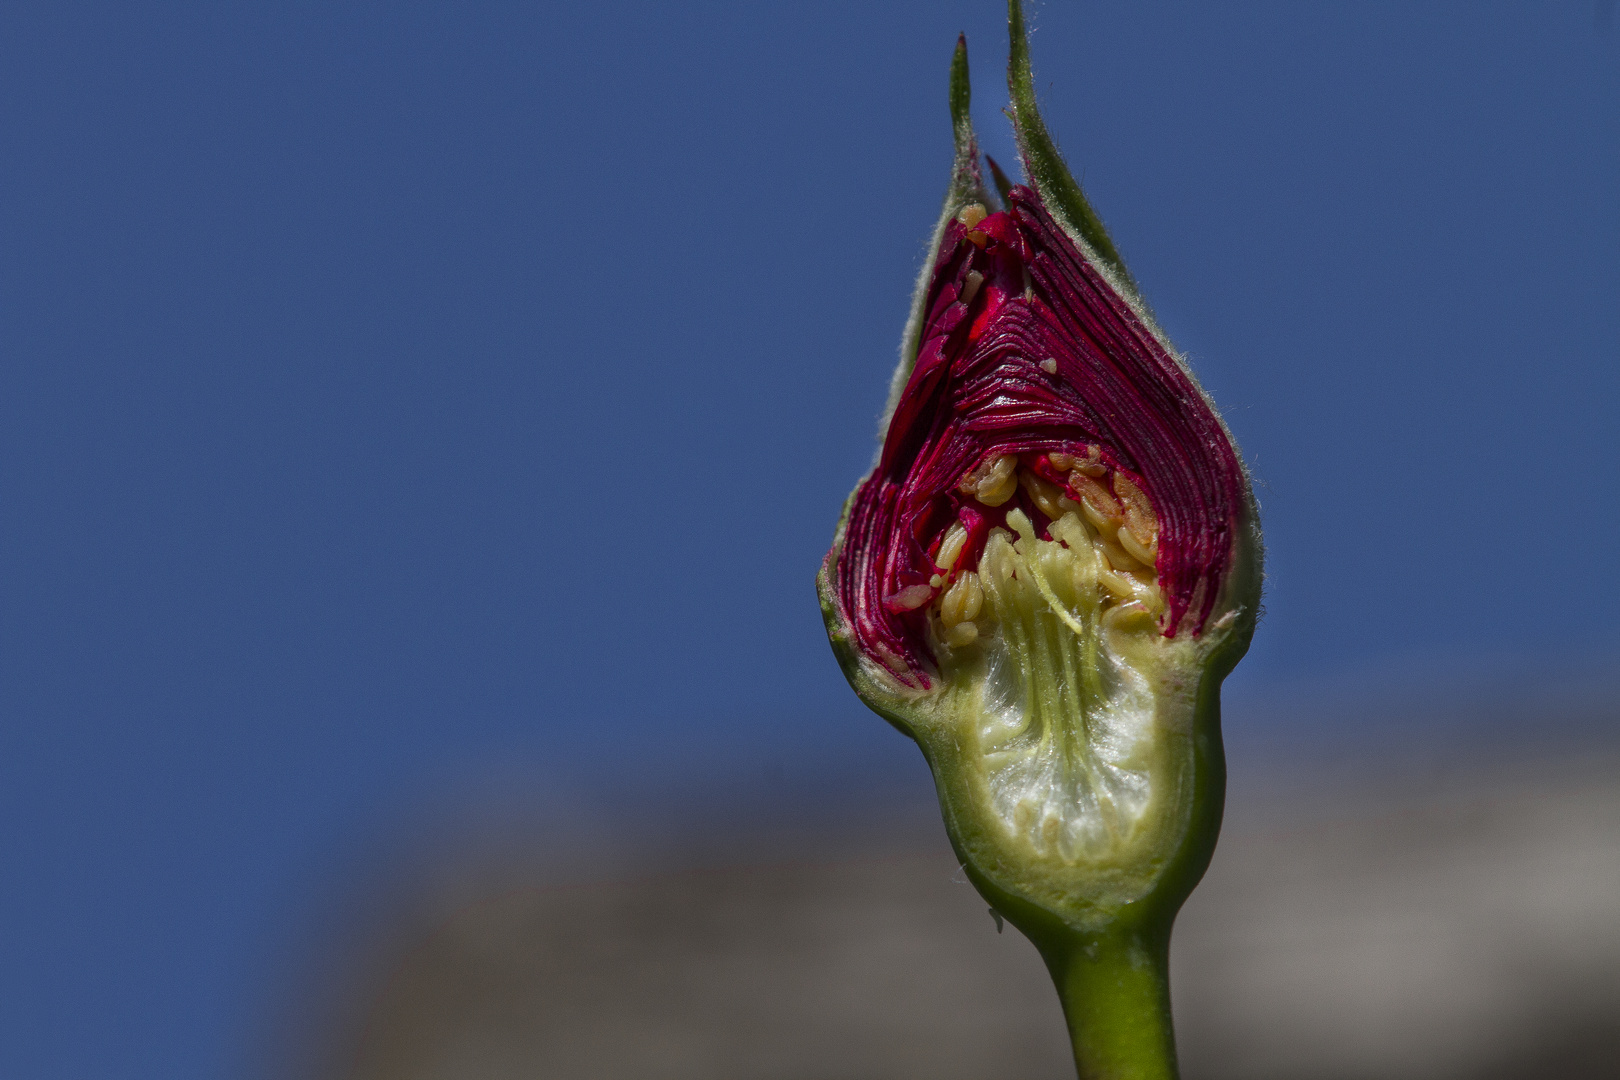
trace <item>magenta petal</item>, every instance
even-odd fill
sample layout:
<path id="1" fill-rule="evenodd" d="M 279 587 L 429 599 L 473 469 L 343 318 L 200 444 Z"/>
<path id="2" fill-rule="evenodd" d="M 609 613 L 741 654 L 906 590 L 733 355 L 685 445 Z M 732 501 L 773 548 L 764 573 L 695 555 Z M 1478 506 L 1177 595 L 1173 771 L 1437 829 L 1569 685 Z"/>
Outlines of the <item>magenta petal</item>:
<path id="1" fill-rule="evenodd" d="M 859 647 L 909 685 L 927 688 L 934 662 L 925 639 L 926 609 L 885 602 L 928 580 L 934 569 L 928 548 L 959 518 L 981 544 L 995 512 L 966 504 L 955 488 L 963 475 L 990 456 L 1099 448 L 1103 459 L 1143 491 L 1157 512 L 1160 527 L 1156 570 L 1167 608 L 1162 624 L 1165 635 L 1202 632 L 1231 564 L 1246 485 L 1236 451 L 1216 414 L 1177 360 L 1050 215 L 1034 190 L 1015 186 L 1007 210 L 979 221 L 972 234 L 953 221 L 945 229 L 927 299 L 917 363 L 895 409 L 878 468 L 857 490 L 837 571 L 837 596 Z M 966 305 L 958 301 L 969 272 L 981 274 L 984 282 Z"/>

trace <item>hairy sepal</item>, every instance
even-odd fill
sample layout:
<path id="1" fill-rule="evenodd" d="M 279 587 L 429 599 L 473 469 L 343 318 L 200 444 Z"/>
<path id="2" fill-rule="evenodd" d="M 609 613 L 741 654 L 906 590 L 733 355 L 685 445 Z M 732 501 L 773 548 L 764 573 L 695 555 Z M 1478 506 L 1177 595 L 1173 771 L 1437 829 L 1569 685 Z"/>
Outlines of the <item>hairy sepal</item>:
<path id="1" fill-rule="evenodd" d="M 854 493 L 846 501 L 835 532 L 834 542 L 817 575 L 818 597 L 830 645 L 846 679 L 861 701 L 908 737 L 916 739 L 917 721 L 927 710 L 928 692 L 905 686 L 885 667 L 863 654 L 857 646 L 854 628 L 838 597 L 836 585 L 837 564 L 843 553 L 850 510 Z"/>
<path id="2" fill-rule="evenodd" d="M 979 153 L 970 115 L 971 89 L 965 36 L 959 36 L 951 67 L 949 97 L 953 131 L 954 153 L 950 180 L 937 223 L 929 238 L 924 261 L 917 278 L 910 309 L 902 336 L 897 366 L 891 379 L 890 390 L 878 429 L 878 441 L 880 450 L 896 407 L 909 380 L 916 361 L 925 316 L 927 298 L 942 240 L 948 224 L 968 205 L 978 203 L 988 206 L 994 205 L 984 184 L 979 163 Z"/>

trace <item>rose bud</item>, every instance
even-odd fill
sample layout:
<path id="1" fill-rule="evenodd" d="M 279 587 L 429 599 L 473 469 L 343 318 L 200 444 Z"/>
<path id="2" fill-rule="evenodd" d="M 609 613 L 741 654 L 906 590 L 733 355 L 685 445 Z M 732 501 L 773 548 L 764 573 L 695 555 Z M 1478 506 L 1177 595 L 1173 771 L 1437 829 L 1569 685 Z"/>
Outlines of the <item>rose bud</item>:
<path id="1" fill-rule="evenodd" d="M 1063 995 L 1083 1075 L 1174 1075 L 1165 972 L 1170 922 L 1211 858 L 1224 794 L 1218 686 L 1247 648 L 1259 607 L 1261 546 L 1256 504 L 1231 434 L 1149 311 L 1037 114 L 1019 2 L 1011 0 L 1011 111 L 1028 185 L 985 189 L 970 121 L 965 41 L 959 40 L 950 79 L 956 155 L 944 209 L 913 301 L 875 467 L 851 495 L 818 581 L 830 641 L 850 682 L 863 701 L 919 743 L 933 771 L 948 833 L 970 880 L 1042 950 Z"/>

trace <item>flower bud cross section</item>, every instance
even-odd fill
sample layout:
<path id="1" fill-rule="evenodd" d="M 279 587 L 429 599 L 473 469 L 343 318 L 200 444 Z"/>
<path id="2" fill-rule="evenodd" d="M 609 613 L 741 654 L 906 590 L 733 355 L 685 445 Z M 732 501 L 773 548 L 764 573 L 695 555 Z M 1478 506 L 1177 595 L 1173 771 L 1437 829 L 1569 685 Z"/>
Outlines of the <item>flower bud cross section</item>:
<path id="1" fill-rule="evenodd" d="M 855 494 L 836 574 L 837 596 L 858 648 L 903 695 L 973 694 L 964 711 L 982 718 L 978 741 L 994 774 L 999 759 L 1011 773 L 995 784 L 1007 824 L 1045 849 L 1040 833 L 1073 815 L 1042 812 L 1073 798 L 1125 812 L 1150 797 L 1145 780 L 1107 765 L 1164 717 L 1165 696 L 1189 699 L 1206 649 L 1235 616 L 1221 596 L 1246 498 L 1245 478 L 1230 439 L 1206 398 L 1109 277 L 1088 259 L 1028 187 L 1013 187 L 1004 212 L 971 203 L 946 224 L 924 305 L 917 360 L 892 415 L 878 466 Z M 1050 745 L 1066 731 L 1085 739 L 1098 776 L 1069 776 L 1075 756 Z M 1045 838 L 1067 849 L 1082 836 Z"/>

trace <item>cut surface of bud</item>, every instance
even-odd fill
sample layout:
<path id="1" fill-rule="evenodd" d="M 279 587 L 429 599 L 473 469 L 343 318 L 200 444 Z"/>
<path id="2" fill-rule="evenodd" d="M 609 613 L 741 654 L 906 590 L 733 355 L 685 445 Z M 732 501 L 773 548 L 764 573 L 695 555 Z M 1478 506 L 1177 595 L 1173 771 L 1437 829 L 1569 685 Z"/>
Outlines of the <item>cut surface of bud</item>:
<path id="1" fill-rule="evenodd" d="M 1099 270 L 1030 188 L 1012 187 L 1002 211 L 971 202 L 946 220 L 926 294 L 916 362 L 897 401 L 877 467 L 855 493 L 828 578 L 838 613 L 870 682 L 887 687 L 914 734 L 938 740 L 932 757 L 954 757 L 958 800 L 991 851 L 1021 850 L 1026 864 L 1047 867 L 1024 884 L 1075 900 L 1072 873 L 1087 877 L 1086 906 L 1109 911 L 1144 894 L 1188 823 L 1195 700 L 1202 668 L 1244 600 L 1225 589 L 1249 508 L 1246 478 L 1226 431 L 1185 369 L 1107 274 Z"/>
<path id="2" fill-rule="evenodd" d="M 1219 811 L 1217 686 L 1248 642 L 1259 596 L 1259 535 L 1247 477 L 1226 427 L 1146 310 L 1111 246 L 1099 255 L 1100 222 L 1074 226 L 1077 190 L 1048 205 L 1050 167 L 1031 168 L 1035 186 L 1013 186 L 997 173 L 998 200 L 980 183 L 975 142 L 966 119 L 965 50 L 959 43 L 952 102 L 958 153 L 952 184 L 907 329 L 877 463 L 850 498 L 819 584 L 829 634 L 849 680 L 867 703 L 921 743 L 935 775 L 949 834 L 975 883 L 997 906 L 1027 904 L 1089 933 L 1149 896 L 1186 891 L 1207 860 Z"/>

